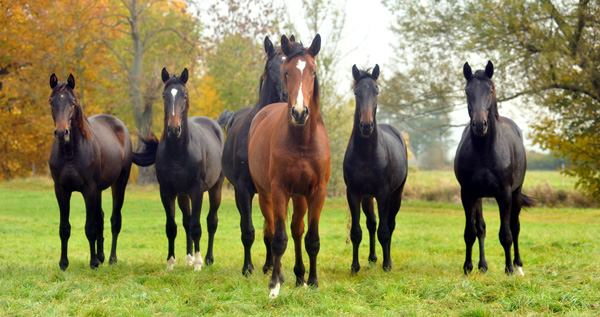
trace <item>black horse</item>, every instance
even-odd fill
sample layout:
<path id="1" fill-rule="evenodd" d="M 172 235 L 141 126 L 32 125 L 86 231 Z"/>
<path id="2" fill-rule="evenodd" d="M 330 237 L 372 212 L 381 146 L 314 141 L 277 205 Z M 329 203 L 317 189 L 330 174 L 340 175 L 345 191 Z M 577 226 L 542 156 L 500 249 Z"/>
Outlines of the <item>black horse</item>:
<path id="1" fill-rule="evenodd" d="M 499 115 L 494 83 L 491 79 L 493 75 L 493 64 L 489 60 L 484 71 L 480 69 L 473 74 L 468 62 L 464 64 L 463 73 L 467 82 L 465 90 L 467 98 L 468 110 L 471 119 L 465 128 L 457 150 L 454 165 L 455 174 L 461 187 L 461 199 L 465 211 L 466 221 L 464 236 L 466 247 L 466 258 L 463 268 L 465 275 L 473 270 L 472 249 L 476 237 L 479 241 L 480 258 L 478 267 L 481 272 L 486 272 L 488 268 L 484 253 L 484 242 L 486 231 L 482 210 L 482 197 L 494 197 L 498 203 L 501 221 L 499 238 L 505 252 L 506 274 L 512 274 L 515 266 L 517 275 L 523 275 L 522 264 L 518 246 L 518 237 L 520 230 L 519 214 L 522 207 L 534 206 L 534 201 L 521 193 L 522 186 L 526 170 L 526 159 L 521 130 L 513 121 Z M 511 262 L 511 246 L 514 241 L 515 261 Z"/>
<path id="2" fill-rule="evenodd" d="M 112 245 L 109 263 L 117 263 L 116 249 L 122 221 L 121 211 L 132 162 L 132 144 L 127 128 L 121 121 L 114 117 L 101 114 L 86 118 L 74 91 L 75 81 L 73 76 L 69 75 L 67 82 L 59 82 L 53 73 L 50 78 L 50 86 L 52 90 L 49 100 L 53 119 L 55 124 L 54 141 L 49 160 L 49 165 L 54 183 L 55 193 L 60 211 L 60 219 L 61 257 L 59 265 L 62 270 L 66 270 L 69 264 L 67 252 L 71 226 L 69 220 L 71 194 L 75 191 L 82 193 L 86 207 L 86 216 L 85 231 L 90 247 L 90 268 L 97 268 L 99 263 L 103 263 L 105 258 L 103 246 L 104 214 L 101 204 L 101 194 L 104 189 L 112 186 L 113 208 L 111 219 Z"/>
<path id="3" fill-rule="evenodd" d="M 161 198 L 166 214 L 166 232 L 169 242 L 167 261 L 167 269 L 172 270 L 175 263 L 174 244 L 177 233 L 177 226 L 175 222 L 175 198 L 183 214 L 183 224 L 187 237 L 186 263 L 194 266 L 194 270 L 200 270 L 204 264 L 200 251 L 200 243 L 201 234 L 200 217 L 204 191 L 208 191 L 210 207 L 207 219 L 209 238 L 205 259 L 207 265 L 213 264 L 213 244 L 218 222 L 217 213 L 221 200 L 221 189 L 224 177 L 221 168 L 221 156 L 223 144 L 223 133 L 221 127 L 212 119 L 205 117 L 188 117 L 189 103 L 188 92 L 185 85 L 188 79 L 188 72 L 186 68 L 179 77 L 171 76 L 164 67 L 161 78 L 165 84 L 162 96 L 164 100 L 164 128 L 160 142 L 154 138 L 140 138 L 145 147 L 142 153 L 134 153 L 133 162 L 138 165 L 147 166 L 155 163 Z M 191 252 L 194 245 L 194 253 Z"/>
<path id="4" fill-rule="evenodd" d="M 366 222 L 370 237 L 370 245 L 369 262 L 376 262 L 377 258 L 375 252 L 375 230 L 377 225 L 374 211 L 373 198 L 377 199 L 380 224 L 377 231 L 377 235 L 382 247 L 384 256 L 383 269 L 387 271 L 391 269 L 390 247 L 391 239 L 395 226 L 395 218 L 401 206 L 402 194 L 407 176 L 407 148 L 403 137 L 399 130 L 393 126 L 386 124 L 377 124 L 376 119 L 378 87 L 379 65 L 375 66 L 372 73 L 360 70 L 354 64 L 352 71 L 354 81 L 353 88 L 356 100 L 356 106 L 353 129 L 345 155 L 343 166 L 344 178 L 347 188 L 347 198 L 352 217 L 351 238 L 353 245 L 353 260 L 351 269 L 354 274 L 360 270 L 358 255 L 359 246 L 362 239 L 362 231 L 360 225 L 360 208 L 361 204 L 366 217 Z"/>
<path id="5" fill-rule="evenodd" d="M 221 126 L 227 125 L 227 136 L 224 147 L 222 161 L 223 172 L 235 189 L 236 204 L 241 216 L 240 226 L 242 234 L 241 239 L 244 246 L 244 264 L 242 270 L 243 275 L 252 274 L 254 269 L 251 258 L 251 250 L 255 237 L 255 231 L 252 220 L 252 201 L 257 191 L 251 177 L 248 165 L 248 134 L 252 120 L 258 111 L 268 104 L 287 101 L 287 94 L 284 90 L 280 70 L 285 57 L 282 53 L 280 48 L 275 48 L 269 38 L 265 36 L 264 47 L 267 56 L 267 60 L 260 81 L 259 101 L 253 106 L 244 108 L 234 113 L 228 110 L 224 111 L 217 120 Z M 267 260 L 264 268 L 265 274 L 272 265 L 271 247 L 267 247 Z M 265 244 L 269 243 L 265 239 Z"/>

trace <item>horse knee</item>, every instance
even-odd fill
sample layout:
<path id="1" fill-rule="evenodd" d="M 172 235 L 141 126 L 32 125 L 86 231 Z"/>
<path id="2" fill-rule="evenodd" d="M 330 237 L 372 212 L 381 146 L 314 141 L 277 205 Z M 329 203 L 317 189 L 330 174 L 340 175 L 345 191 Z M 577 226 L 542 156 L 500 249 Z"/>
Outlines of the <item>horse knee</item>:
<path id="1" fill-rule="evenodd" d="M 503 247 L 509 247 L 512 245 L 513 241 L 512 235 L 510 231 L 511 230 L 501 230 L 499 234 L 499 239 Z"/>
<path id="2" fill-rule="evenodd" d="M 94 241 L 96 240 L 98 236 L 98 232 L 97 227 L 88 223 L 88 224 L 85 225 L 85 230 L 86 236 L 89 241 Z"/>
<path id="3" fill-rule="evenodd" d="M 191 228 L 191 236 L 194 241 L 198 240 L 201 238 L 202 234 L 202 230 L 200 225 L 198 224 L 192 224 L 190 230 Z"/>
<path id="4" fill-rule="evenodd" d="M 307 252 L 310 257 L 315 256 L 319 253 L 320 249 L 320 239 L 318 235 L 312 231 L 309 230 L 305 238 L 305 247 Z"/>
<path id="5" fill-rule="evenodd" d="M 282 256 L 285 251 L 287 247 L 288 239 L 287 234 L 284 232 L 276 232 L 273 237 L 273 240 L 271 246 L 274 255 L 277 255 Z"/>
<path id="6" fill-rule="evenodd" d="M 166 225 L 166 234 L 169 239 L 175 239 L 177 235 L 177 225 L 173 222 L 174 223 L 169 223 L 169 221 Z"/>
<path id="7" fill-rule="evenodd" d="M 249 245 L 251 246 L 253 243 L 255 239 L 255 229 L 253 228 L 249 228 L 251 229 L 242 230 L 241 237 L 241 239 L 244 245 L 250 244 Z"/>
<path id="8" fill-rule="evenodd" d="M 117 216 L 113 214 L 111 217 L 111 232 L 114 234 L 119 234 L 121 230 L 122 224 L 122 218 Z"/>
<path id="9" fill-rule="evenodd" d="M 216 232 L 218 225 L 218 219 L 215 214 L 214 218 L 209 215 L 209 216 L 207 219 L 207 226 L 209 233 L 213 233 Z"/>
<path id="10" fill-rule="evenodd" d="M 377 230 L 378 239 L 381 244 L 385 244 L 385 243 L 389 242 L 390 238 L 390 233 L 388 229 L 389 228 L 383 228 L 381 225 L 378 231 Z"/>
<path id="11" fill-rule="evenodd" d="M 353 244 L 360 244 L 362 240 L 362 231 L 359 226 L 359 228 L 351 230 L 351 240 Z"/>
<path id="12" fill-rule="evenodd" d="M 466 226 L 465 229 L 464 234 L 464 238 L 465 242 L 469 244 L 473 244 L 475 242 L 477 235 L 477 231 L 474 226 Z"/>
<path id="13" fill-rule="evenodd" d="M 70 238 L 71 230 L 71 226 L 69 225 L 63 225 L 65 226 L 60 226 L 59 231 L 59 235 L 62 240 L 67 240 Z"/>
<path id="14" fill-rule="evenodd" d="M 367 229 L 370 231 L 368 232 L 373 232 L 377 229 L 376 228 L 377 223 L 374 217 L 372 218 L 367 218 L 366 223 Z"/>

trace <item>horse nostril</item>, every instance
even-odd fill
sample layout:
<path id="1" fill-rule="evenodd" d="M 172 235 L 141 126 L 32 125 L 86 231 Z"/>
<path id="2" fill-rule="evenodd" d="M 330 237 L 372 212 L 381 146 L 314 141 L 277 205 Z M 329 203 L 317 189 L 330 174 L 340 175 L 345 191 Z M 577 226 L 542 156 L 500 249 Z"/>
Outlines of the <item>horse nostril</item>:
<path id="1" fill-rule="evenodd" d="M 54 132 L 54 136 L 57 137 L 58 137 L 58 132 L 56 129 Z"/>
<path id="2" fill-rule="evenodd" d="M 66 135 L 64 136 L 68 136 L 69 135 L 69 131 L 70 130 L 66 129 L 64 134 Z"/>

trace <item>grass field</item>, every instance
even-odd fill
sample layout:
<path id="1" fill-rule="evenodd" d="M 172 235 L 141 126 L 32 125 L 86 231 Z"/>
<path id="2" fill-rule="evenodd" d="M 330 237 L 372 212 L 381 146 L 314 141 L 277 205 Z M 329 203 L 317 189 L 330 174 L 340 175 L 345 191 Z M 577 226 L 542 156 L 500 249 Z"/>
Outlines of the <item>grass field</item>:
<path id="1" fill-rule="evenodd" d="M 521 215 L 521 246 L 525 277 L 518 278 L 504 275 L 503 252 L 497 237 L 499 223 L 496 206 L 484 207 L 488 230 L 487 247 L 488 273 L 463 276 L 464 246 L 463 238 L 464 214 L 459 204 L 414 202 L 405 202 L 398 216 L 392 243 L 392 271 L 386 274 L 381 268 L 381 250 L 378 244 L 379 263 L 370 266 L 366 261 L 368 236 L 363 222 L 363 242 L 361 246 L 361 270 L 356 276 L 350 275 L 351 247 L 348 236 L 348 213 L 345 200 L 340 198 L 327 199 L 321 218 L 321 247 L 318 270 L 320 285 L 319 289 L 294 287 L 292 238 L 282 261 L 286 281 L 278 299 L 268 299 L 268 277 L 258 270 L 253 276 L 246 278 L 241 275 L 243 249 L 240 239 L 239 218 L 231 192 L 225 193 L 219 213 L 219 226 L 215 240 L 215 264 L 197 273 L 183 263 L 185 241 L 178 213 L 179 236 L 176 242 L 177 263 L 173 272 L 165 271 L 167 242 L 164 230 L 164 213 L 155 187 L 129 186 L 123 212 L 123 229 L 119 237 L 118 265 L 102 264 L 98 270 L 88 269 L 89 251 L 83 228 L 85 217 L 81 195 L 73 195 L 71 214 L 72 233 L 69 245 L 70 266 L 65 273 L 59 269 L 60 240 L 58 235 L 59 213 L 50 181 L 43 179 L 24 179 L 0 184 L 0 315 L 147 315 L 232 314 L 313 315 L 317 314 L 456 315 L 480 316 L 546 314 L 599 315 L 600 309 L 600 209 L 530 208 Z M 265 254 L 260 211 L 255 206 L 254 220 L 258 235 L 253 248 L 254 266 L 261 269 Z M 106 206 L 105 233 L 106 245 L 110 245 L 110 210 Z M 105 192 L 103 205 L 110 206 L 110 195 Z M 202 239 L 202 254 L 206 249 L 206 233 Z M 204 207 L 202 221 L 204 230 L 206 211 Z M 475 266 L 478 252 L 474 252 Z"/>

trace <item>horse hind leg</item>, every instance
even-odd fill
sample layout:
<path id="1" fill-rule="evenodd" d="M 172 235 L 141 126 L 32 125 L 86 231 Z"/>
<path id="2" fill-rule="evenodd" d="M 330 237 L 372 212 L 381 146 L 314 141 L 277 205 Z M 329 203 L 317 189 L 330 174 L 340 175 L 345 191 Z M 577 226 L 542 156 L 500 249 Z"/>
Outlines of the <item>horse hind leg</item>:
<path id="1" fill-rule="evenodd" d="M 207 217 L 207 228 L 209 237 L 206 256 L 205 257 L 205 261 L 207 265 L 212 265 L 214 262 L 213 250 L 214 238 L 218 225 L 218 210 L 220 206 L 221 202 L 222 185 L 224 180 L 224 176 L 222 172 L 220 177 L 216 184 L 209 190 L 209 211 Z"/>
<path id="2" fill-rule="evenodd" d="M 186 254 L 185 261 L 186 265 L 192 266 L 194 265 L 193 246 L 193 242 L 191 234 L 190 223 L 191 214 L 190 203 L 190 197 L 186 194 L 178 194 L 177 197 L 177 202 L 179 207 L 182 212 L 182 222 L 186 235 Z"/>
<path id="3" fill-rule="evenodd" d="M 309 256 L 310 261 L 310 265 L 308 281 L 308 285 L 315 287 L 318 287 L 317 267 L 317 257 L 320 250 L 320 244 L 319 227 L 320 215 L 324 204 L 326 192 L 325 184 L 323 184 L 316 188 L 314 194 L 307 199 L 308 205 L 308 229 L 305 238 L 305 247 Z"/>
<path id="4" fill-rule="evenodd" d="M 302 257 L 302 237 L 304 233 L 304 216 L 306 212 L 307 206 L 306 199 L 302 196 L 297 197 L 293 197 L 293 213 L 291 226 L 292 236 L 294 241 L 295 253 L 295 261 L 294 272 L 296 276 L 296 286 L 307 286 L 304 278 L 305 272 L 305 268 Z"/>
<path id="5" fill-rule="evenodd" d="M 252 201 L 254 194 L 244 188 L 237 188 L 244 185 L 239 185 L 235 190 L 236 205 L 240 214 L 240 220 L 241 238 L 244 248 L 244 262 L 242 270 L 243 275 L 247 276 L 253 273 L 254 269 L 251 257 L 251 248 L 255 239 L 255 231 L 252 219 Z"/>
<path id="6" fill-rule="evenodd" d="M 123 170 L 119 178 L 115 184 L 113 184 L 111 188 L 113 200 L 113 206 L 111 217 L 111 235 L 112 233 L 111 251 L 109 259 L 109 264 L 117 264 L 117 242 L 122 226 L 122 207 L 124 202 L 125 192 L 129 176 L 130 169 L 125 169 L 127 170 Z"/>
<path id="7" fill-rule="evenodd" d="M 376 248 L 376 239 L 377 221 L 374 210 L 374 197 L 362 197 L 362 208 L 366 218 L 366 224 L 369 234 L 369 254 L 368 261 L 371 263 L 377 263 Z"/>
<path id="8" fill-rule="evenodd" d="M 95 270 L 99 265 L 99 260 L 96 251 L 96 245 L 98 238 L 98 222 L 99 218 L 103 218 L 99 214 L 101 213 L 100 202 L 98 191 L 94 188 L 85 191 L 85 194 L 83 194 L 86 207 L 86 215 L 85 230 L 86 236 L 88 240 L 90 249 L 90 267 Z"/>
<path id="9" fill-rule="evenodd" d="M 518 244 L 518 238 L 520 231 L 520 222 L 519 217 L 522 205 L 521 201 L 521 197 L 520 188 L 514 192 L 513 191 L 513 196 L 511 214 L 510 227 L 513 240 L 514 248 L 514 260 L 513 262 L 515 271 L 515 275 L 520 276 L 524 276 L 523 265 L 520 255 Z"/>

